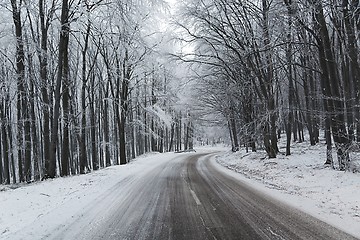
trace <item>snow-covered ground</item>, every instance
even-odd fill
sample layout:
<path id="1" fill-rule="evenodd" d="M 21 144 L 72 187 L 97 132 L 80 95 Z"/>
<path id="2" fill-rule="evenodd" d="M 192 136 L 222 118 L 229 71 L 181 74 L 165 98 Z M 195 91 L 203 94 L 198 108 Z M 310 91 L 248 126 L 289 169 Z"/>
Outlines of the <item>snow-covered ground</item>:
<path id="1" fill-rule="evenodd" d="M 360 238 L 360 173 L 341 172 L 323 167 L 325 146 L 321 145 L 310 148 L 309 143 L 302 143 L 292 149 L 293 155 L 288 157 L 281 155 L 276 159 L 267 159 L 264 152 L 252 153 L 239 152 L 233 153 L 222 148 L 201 148 L 197 152 L 221 151 L 213 162 L 220 170 L 247 182 L 271 195 L 307 212 Z M 9 186 L 0 186 L 0 239 L 30 239 L 25 233 L 33 234 L 31 239 L 35 239 L 37 233 L 45 234 L 51 232 L 51 228 L 64 224 L 75 216 L 79 216 L 85 208 L 101 196 L 112 189 L 117 188 L 121 182 L 127 182 L 135 180 L 160 165 L 179 155 L 173 153 L 157 154 L 153 153 L 137 158 L 128 165 L 111 167 L 83 175 L 44 181 L 27 185 Z M 131 183 L 126 185 L 131 187 Z"/>
<path id="2" fill-rule="evenodd" d="M 0 185 L 0 239 L 37 239 L 39 232 L 42 236 L 55 227 L 64 224 L 75 216 L 79 215 L 89 204 L 121 182 L 130 180 L 141 176 L 174 157 L 174 153 L 157 154 L 152 153 L 141 156 L 127 165 L 110 167 L 84 175 L 61 178 L 30 184 L 6 187 Z M 32 237 L 23 235 L 31 233 Z M 124 192 L 128 191 L 124 188 Z"/>
<path id="3" fill-rule="evenodd" d="M 247 182 L 276 198 L 283 201 L 341 229 L 355 236 L 360 239 L 360 173 L 346 172 L 339 171 L 324 167 L 326 147 L 322 144 L 316 146 L 312 146 L 306 143 L 297 143 L 292 148 L 292 156 L 286 156 L 281 154 L 275 159 L 266 158 L 266 152 L 260 151 L 255 153 L 247 152 L 243 149 L 235 154 L 229 151 L 216 157 L 216 162 L 233 171 L 226 171 L 228 174 Z M 220 165 L 219 170 L 225 170 Z M 355 162 L 357 158 L 353 155 Z M 279 151 L 286 151 L 283 148 Z"/>

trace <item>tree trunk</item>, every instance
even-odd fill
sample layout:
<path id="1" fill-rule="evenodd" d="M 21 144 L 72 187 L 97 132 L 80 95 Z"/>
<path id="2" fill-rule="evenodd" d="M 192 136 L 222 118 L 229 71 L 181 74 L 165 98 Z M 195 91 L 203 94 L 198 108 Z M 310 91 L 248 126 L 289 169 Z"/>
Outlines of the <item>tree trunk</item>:
<path id="1" fill-rule="evenodd" d="M 178 121 L 178 131 L 177 135 L 178 135 L 177 137 L 178 151 L 181 151 L 182 149 L 182 115 L 180 111 Z"/>
<path id="2" fill-rule="evenodd" d="M 50 22 L 46 20 L 45 15 L 45 5 L 44 7 L 45 0 L 39 0 L 39 7 L 40 29 L 41 33 L 40 40 L 40 50 L 38 54 L 40 67 L 41 92 L 42 98 L 42 103 L 43 101 L 42 108 L 43 120 L 42 138 L 43 156 L 45 164 L 45 169 L 42 170 L 46 175 L 50 170 L 50 143 L 50 118 L 51 120 L 50 111 L 50 107 L 51 109 L 48 90 L 49 85 L 48 80 L 48 30 Z M 52 18 L 51 14 L 49 17 Z"/>
<path id="3" fill-rule="evenodd" d="M 124 78 L 123 78 L 121 91 L 120 100 L 121 114 L 121 118 L 119 130 L 120 144 L 120 165 L 126 164 L 127 162 L 126 149 L 126 134 L 125 130 L 127 114 L 128 114 L 129 94 L 129 87 L 132 71 L 131 65 L 129 63 L 128 53 L 126 49 L 123 65 L 123 74 Z"/>
<path id="4" fill-rule="evenodd" d="M 9 122 L 6 116 L 6 107 L 9 101 L 5 100 L 5 106 L 1 106 L 1 110 L 0 108 L 1 114 L 1 130 L 2 150 L 2 155 L 4 164 L 2 170 L 4 174 L 3 173 L 3 178 L 0 184 L 4 183 L 6 184 L 10 184 L 10 177 L 11 179 L 10 172 L 10 167 L 9 160 L 10 162 L 9 155 L 9 144 L 7 128 L 8 122 Z M 4 98 L 8 98 L 7 96 Z"/>
<path id="5" fill-rule="evenodd" d="M 348 116 L 354 117 L 354 119 L 350 119 L 355 123 L 350 125 L 349 126 L 349 136 L 352 141 L 353 139 L 352 135 L 355 127 L 356 127 L 356 141 L 360 142 L 360 93 L 359 94 L 360 86 L 359 88 L 360 80 L 360 70 L 358 58 L 358 52 L 359 54 L 357 43 L 355 25 L 355 21 L 354 14 L 358 11 L 357 7 L 360 1 L 351 1 L 349 10 L 349 0 L 343 0 L 343 8 L 344 22 L 347 38 L 348 43 L 347 50 L 349 62 L 348 75 L 349 73 L 349 81 L 348 85 L 351 86 L 347 93 L 348 93 L 351 88 L 352 95 L 348 96 L 351 100 L 349 106 L 347 107 L 348 111 Z"/>
<path id="6" fill-rule="evenodd" d="M 130 115 L 130 123 L 131 127 L 130 131 L 131 137 L 131 157 L 132 159 L 136 158 L 137 153 L 136 150 L 136 132 L 134 120 L 134 116 L 133 105 L 132 107 L 133 103 L 131 100 L 131 104 L 130 110 L 131 108 Z M 131 99 L 131 97 L 129 98 Z"/>
<path id="7" fill-rule="evenodd" d="M 171 125 L 171 129 L 170 138 L 169 147 L 168 151 L 170 152 L 172 151 L 173 143 L 175 132 L 175 123 L 172 123 Z"/>
<path id="8" fill-rule="evenodd" d="M 96 76 L 92 75 L 91 80 L 91 85 L 90 90 L 91 88 L 91 93 L 89 94 L 90 108 L 90 123 L 91 127 L 90 128 L 91 148 L 91 154 L 93 170 L 98 170 L 99 168 L 99 162 L 98 153 L 97 140 L 96 133 L 97 135 L 96 128 L 96 120 L 95 101 L 95 77 Z"/>
<path id="9" fill-rule="evenodd" d="M 151 119 L 151 151 L 158 151 L 157 140 L 157 136 L 155 139 L 156 134 L 156 130 L 154 118 L 153 116 Z M 154 76 L 152 80 L 151 95 L 151 103 L 153 107 L 157 102 L 157 100 L 155 94 L 155 80 Z"/>
<path id="10" fill-rule="evenodd" d="M 99 91 L 99 101 L 97 102 L 98 114 L 98 134 L 99 142 L 98 146 L 99 150 L 99 164 L 100 168 L 104 168 L 105 164 L 104 151 L 105 153 L 104 148 L 106 143 L 104 138 L 105 136 L 105 130 L 104 132 L 105 126 L 104 128 L 105 121 L 105 117 L 103 116 L 105 111 L 104 110 L 104 103 L 106 103 L 102 100 L 104 99 L 102 88 L 100 88 Z"/>
<path id="11" fill-rule="evenodd" d="M 70 133 L 69 135 L 70 127 L 70 90 L 69 88 L 70 84 L 68 76 L 68 53 L 66 50 L 64 53 L 63 72 L 62 82 L 63 81 L 62 87 L 63 91 L 62 93 L 63 121 L 63 131 L 62 140 L 61 163 L 61 176 L 68 176 L 69 174 L 70 148 Z"/>
<path id="12" fill-rule="evenodd" d="M 294 107 L 294 88 L 293 77 L 292 68 L 293 70 L 292 63 L 292 39 L 291 35 L 292 31 L 292 13 L 291 8 L 288 8 L 288 29 L 287 40 L 288 42 L 286 48 L 287 70 L 287 75 L 289 84 L 288 95 L 288 105 L 289 103 L 288 116 L 286 126 L 286 156 L 289 156 L 291 153 L 291 132 L 292 126 L 294 119 L 293 115 Z M 289 0 L 290 4 L 291 6 L 291 0 Z"/>
<path id="13" fill-rule="evenodd" d="M 62 64 L 62 68 L 59 67 L 59 71 L 62 71 L 61 81 L 62 87 L 62 98 L 63 120 L 63 133 L 62 137 L 61 166 L 61 176 L 69 176 L 69 169 L 70 165 L 69 163 L 71 158 L 70 151 L 70 143 L 71 145 L 70 136 L 70 118 L 71 114 L 70 97 L 70 91 L 69 70 L 69 55 L 68 51 L 69 39 L 69 33 L 70 29 L 69 26 L 68 17 L 67 15 L 65 23 L 67 26 L 67 34 L 64 38 L 64 50 L 62 56 L 63 60 Z"/>
<path id="14" fill-rule="evenodd" d="M 107 167 L 111 166 L 110 152 L 110 148 L 109 131 L 109 124 L 108 113 L 109 109 L 108 105 L 107 100 L 105 100 L 103 110 L 103 131 L 104 135 L 105 153 L 105 166 Z"/>
<path id="15" fill-rule="evenodd" d="M 28 96 L 27 107 L 27 119 L 24 130 L 25 130 L 25 143 L 27 146 L 28 151 L 25 152 L 25 176 L 27 182 L 31 182 L 32 174 L 32 163 L 31 159 L 35 159 L 33 161 L 34 170 L 33 168 L 34 176 L 34 180 L 40 180 L 39 163 L 39 156 L 38 151 L 39 153 L 38 145 L 36 121 L 35 104 L 36 99 L 35 92 L 34 81 L 36 81 L 33 69 L 33 59 L 31 54 L 28 54 L 27 57 L 29 63 L 28 66 L 29 84 L 30 96 Z M 27 48 L 29 48 L 29 44 L 27 42 Z M 27 39 L 26 36 L 25 34 L 25 39 Z"/>
<path id="16" fill-rule="evenodd" d="M 24 157 L 23 153 L 25 149 L 26 152 L 28 150 L 23 148 L 28 146 L 24 143 L 24 125 L 26 120 L 26 114 L 27 110 L 26 105 L 26 89 L 25 68 L 25 64 L 24 45 L 22 29 L 21 12 L 21 2 L 18 4 L 16 0 L 11 0 L 12 11 L 12 15 L 15 29 L 16 45 L 16 64 L 17 86 L 17 119 L 18 127 L 17 131 L 18 165 L 19 181 L 21 182 L 25 181 L 24 171 L 23 167 L 24 163 Z"/>
<path id="17" fill-rule="evenodd" d="M 266 82 L 267 102 L 267 108 L 269 115 L 269 120 L 270 120 L 266 134 L 269 134 L 269 139 L 266 139 L 266 142 L 270 141 L 268 145 L 268 154 L 269 158 L 276 158 L 277 152 L 278 152 L 277 141 L 276 124 L 277 116 L 275 105 L 274 83 L 273 64 L 271 51 L 272 50 L 268 49 L 265 54 L 266 58 L 266 72 L 264 77 Z M 269 48 L 271 43 L 270 41 L 269 24 L 269 15 L 268 17 L 270 7 L 270 3 L 266 0 L 262 0 L 262 26 L 264 41 L 265 48 Z"/>
<path id="18" fill-rule="evenodd" d="M 322 2 L 312 1 L 315 7 L 314 15 L 320 41 L 318 43 L 319 47 L 319 51 L 321 55 L 320 60 L 323 73 L 327 73 L 325 83 L 327 91 L 326 97 L 329 97 L 329 105 L 331 117 L 331 126 L 333 137 L 337 150 L 340 171 L 348 168 L 347 153 L 346 149 L 347 149 L 349 142 L 348 136 L 345 125 L 344 107 L 340 90 L 340 82 L 335 58 L 333 54 L 330 39 L 322 6 Z"/>
<path id="19" fill-rule="evenodd" d="M 80 150 L 80 154 L 79 158 L 80 164 L 80 174 L 84 174 L 86 172 L 87 160 L 86 138 L 86 98 L 87 76 L 87 58 L 86 58 L 90 33 L 91 22 L 89 21 L 88 21 L 86 30 L 85 34 L 84 45 L 82 52 L 82 77 L 81 98 L 81 121 L 80 138 L 80 142 L 79 146 Z"/>
<path id="20" fill-rule="evenodd" d="M 189 135 L 189 131 L 188 124 L 184 123 L 184 150 L 188 150 L 188 145 Z"/>
<path id="21" fill-rule="evenodd" d="M 144 82 L 145 80 L 144 87 L 144 106 L 145 110 L 143 115 L 144 121 L 144 147 L 145 153 L 148 152 L 149 152 L 149 129 L 150 129 L 148 125 L 148 121 L 147 112 L 146 110 L 148 106 L 147 93 L 147 79 L 145 76 Z"/>
<path id="22" fill-rule="evenodd" d="M 13 113 L 12 114 L 11 109 L 12 108 L 8 107 L 6 113 L 7 111 L 7 118 L 6 131 L 8 135 L 9 154 L 10 155 L 11 165 L 11 173 L 13 180 L 12 184 L 13 183 L 14 185 L 17 181 L 16 180 L 16 172 L 15 161 L 15 157 L 14 155 L 15 151 L 11 152 L 11 149 L 14 149 L 14 145 L 12 140 L 13 138 L 12 130 L 11 125 Z M 5 105 L 10 106 L 10 100 L 8 95 L 7 102 L 8 104 Z"/>
<path id="23" fill-rule="evenodd" d="M 64 76 L 64 68 L 65 60 L 67 59 L 68 51 L 69 38 L 70 24 L 68 20 L 69 13 L 69 9 L 68 0 L 62 0 L 61 21 L 61 29 L 59 42 L 58 69 L 56 81 L 54 94 L 55 100 L 53 112 L 52 132 L 51 136 L 50 147 L 50 151 L 49 170 L 47 173 L 47 177 L 54 178 L 56 175 L 56 163 L 57 153 L 58 135 L 60 112 L 61 87 Z"/>
<path id="24" fill-rule="evenodd" d="M 302 76 L 305 101 L 305 106 L 307 110 L 305 113 L 306 119 L 306 124 L 308 131 L 309 135 L 310 143 L 311 146 L 315 145 L 317 141 L 316 142 L 315 123 L 313 120 L 314 118 L 314 111 L 312 102 L 314 101 L 313 98 L 316 97 L 312 95 L 310 89 L 309 90 L 309 85 L 313 85 L 308 83 L 312 77 L 313 76 L 309 76 L 309 70 L 305 69 L 304 68 Z M 302 57 L 301 60 L 300 60 L 303 66 L 307 66 L 308 62 L 306 57 Z"/>

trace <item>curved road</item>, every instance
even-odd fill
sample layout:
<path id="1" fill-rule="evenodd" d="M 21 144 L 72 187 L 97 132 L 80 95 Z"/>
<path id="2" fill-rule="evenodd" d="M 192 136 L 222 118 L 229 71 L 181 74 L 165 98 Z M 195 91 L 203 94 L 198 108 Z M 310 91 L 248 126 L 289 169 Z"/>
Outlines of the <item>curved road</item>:
<path id="1" fill-rule="evenodd" d="M 302 212 L 286 206 L 278 201 L 272 199 L 241 182 L 217 171 L 210 161 L 211 154 L 180 154 L 173 159 L 157 168 L 136 176 L 125 179 L 86 209 L 85 214 L 78 216 L 67 226 L 61 226 L 45 239 L 154 239 L 158 240 L 167 239 L 181 240 L 220 239 L 307 239 L 335 239 L 357 239 Z"/>

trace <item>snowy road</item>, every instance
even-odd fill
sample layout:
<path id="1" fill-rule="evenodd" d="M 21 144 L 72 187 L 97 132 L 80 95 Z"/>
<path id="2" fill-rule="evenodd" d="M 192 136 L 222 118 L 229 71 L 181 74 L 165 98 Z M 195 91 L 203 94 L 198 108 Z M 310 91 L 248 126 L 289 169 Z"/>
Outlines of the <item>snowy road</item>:
<path id="1" fill-rule="evenodd" d="M 278 202 L 242 182 L 223 173 L 212 159 L 213 154 L 205 153 L 187 153 L 183 154 L 161 154 L 139 160 L 124 166 L 119 166 L 81 176 L 60 179 L 5 192 L 0 195 L 0 205 L 7 207 L 0 210 L 0 223 L 5 224 L 5 230 L 0 230 L 0 239 L 137 239 L 175 239 L 194 240 L 209 239 L 350 239 L 354 238 L 306 214 Z M 25 200 L 18 204 L 14 205 L 15 201 Z"/>
<path id="2" fill-rule="evenodd" d="M 211 155 L 202 154 L 180 155 L 152 170 L 143 174 L 130 177 L 120 182 L 87 208 L 84 214 L 76 218 L 66 226 L 62 226 L 56 229 L 47 239 L 356 239 L 330 226 L 296 210 L 291 209 L 236 180 L 222 174 L 215 169 L 209 159 Z"/>

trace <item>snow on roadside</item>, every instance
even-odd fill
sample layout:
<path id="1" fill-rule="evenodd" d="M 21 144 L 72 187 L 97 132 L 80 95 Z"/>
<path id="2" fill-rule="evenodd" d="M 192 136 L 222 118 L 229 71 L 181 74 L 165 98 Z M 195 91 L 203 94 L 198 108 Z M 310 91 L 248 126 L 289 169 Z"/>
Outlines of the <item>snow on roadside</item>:
<path id="1" fill-rule="evenodd" d="M 169 153 L 161 154 L 151 153 L 139 157 L 126 165 L 110 167 L 84 175 L 61 178 L 39 182 L 28 185 L 23 185 L 7 187 L 0 186 L 0 239 L 13 239 L 12 234 L 16 234 L 25 228 L 39 228 L 31 230 L 35 233 L 38 232 L 44 234 L 43 230 L 51 226 L 55 226 L 63 224 L 74 216 L 97 197 L 101 195 L 126 178 L 137 176 L 152 170 L 161 164 L 174 158 L 174 153 Z M 44 222 L 45 226 L 39 226 L 35 223 Z"/>
<path id="2" fill-rule="evenodd" d="M 236 174 L 237 177 L 259 188 L 274 197 L 306 212 L 359 238 L 360 238 L 360 173 L 355 173 L 338 171 L 324 167 L 325 150 L 325 146 L 321 144 L 317 146 L 309 146 L 309 143 L 297 143 L 292 149 L 292 156 L 286 156 L 281 154 L 275 159 L 269 159 L 263 151 L 246 153 L 244 149 L 236 153 L 228 152 L 217 155 L 216 162 L 229 169 L 240 174 Z"/>
<path id="3" fill-rule="evenodd" d="M 304 211 L 360 238 L 360 174 L 336 171 L 323 167 L 325 146 L 311 146 L 307 143 L 301 143 L 292 149 L 292 155 L 288 157 L 280 155 L 275 159 L 263 158 L 267 155 L 263 152 L 249 153 L 242 151 L 237 153 L 227 152 L 218 154 L 216 161 L 229 169 L 219 166 L 219 168 L 236 177 L 283 201 Z M 140 176 L 179 155 L 173 153 L 159 154 L 152 153 L 139 157 L 127 165 L 110 167 L 84 175 L 56 179 L 25 185 L 6 187 L 0 185 L 0 239 L 11 239 L 25 228 L 35 228 L 31 232 L 45 234 L 44 229 L 49 231 L 48 226 L 54 226 L 63 224 L 79 213 L 95 199 L 108 191 L 118 183 L 127 179 Z M 195 149 L 198 153 L 214 151 L 224 151 L 224 147 L 214 148 L 205 147 Z M 47 226 L 37 226 L 42 222 Z"/>

